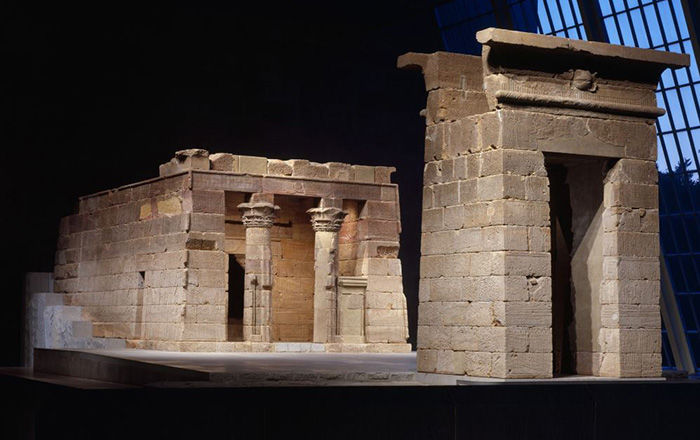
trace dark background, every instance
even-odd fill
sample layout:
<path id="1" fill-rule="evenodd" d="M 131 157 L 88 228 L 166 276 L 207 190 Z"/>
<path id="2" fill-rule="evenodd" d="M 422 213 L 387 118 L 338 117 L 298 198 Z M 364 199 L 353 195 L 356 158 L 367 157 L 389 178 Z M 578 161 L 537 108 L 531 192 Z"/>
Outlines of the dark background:
<path id="1" fill-rule="evenodd" d="M 398 167 L 393 181 L 400 185 L 402 225 L 401 250 L 405 291 L 408 300 L 411 341 L 415 343 L 418 279 L 424 121 L 418 114 L 426 99 L 421 75 L 395 69 L 396 57 L 408 51 L 432 52 L 442 47 L 431 3 L 419 0 L 358 1 L 350 2 L 314 1 L 292 2 L 172 2 L 162 5 L 93 2 L 89 4 L 9 2 L 0 7 L 4 77 L 0 98 L 3 108 L 1 170 L 2 285 L 0 307 L 0 366 L 19 363 L 21 291 L 24 271 L 52 271 L 59 218 L 73 212 L 78 196 L 157 176 L 159 164 L 167 161 L 176 150 L 188 147 L 285 159 L 302 158 L 320 162 L 333 161 Z"/>

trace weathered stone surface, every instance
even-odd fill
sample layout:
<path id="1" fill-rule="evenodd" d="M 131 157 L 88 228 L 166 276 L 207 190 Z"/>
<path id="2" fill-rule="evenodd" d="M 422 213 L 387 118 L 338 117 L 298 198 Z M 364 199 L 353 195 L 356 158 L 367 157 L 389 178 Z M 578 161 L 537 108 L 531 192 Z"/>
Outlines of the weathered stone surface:
<path id="1" fill-rule="evenodd" d="M 291 176 L 293 172 L 293 167 L 290 161 L 285 161 L 274 159 L 268 159 L 267 166 L 267 175 L 278 175 Z"/>
<path id="2" fill-rule="evenodd" d="M 160 166 L 159 173 L 161 177 L 195 169 L 200 170 L 210 170 L 209 152 L 206 150 L 194 148 L 196 149 L 190 149 L 180 150 L 175 153 L 175 157 L 168 162 Z"/>
<path id="3" fill-rule="evenodd" d="M 62 219 L 56 255 L 55 288 L 70 307 L 82 307 L 86 318 L 75 329 L 84 333 L 88 327 L 99 338 L 118 337 L 175 349 L 215 349 L 229 338 L 244 339 L 260 349 L 277 341 L 306 342 L 313 340 L 315 329 L 325 329 L 313 321 L 324 316 L 337 320 L 328 328 L 327 351 L 406 351 L 407 317 L 399 257 L 399 210 L 397 185 L 389 183 L 393 167 L 354 166 L 335 162 L 322 164 L 301 160 L 281 160 L 190 150 L 179 152 L 169 167 L 183 175 L 163 177 L 82 198 L 79 214 Z M 228 305 L 239 286 L 229 286 L 228 271 L 238 265 L 245 271 L 242 318 L 228 317 Z M 313 295 L 317 283 L 324 294 L 345 283 L 353 283 L 356 277 L 364 278 L 365 287 L 345 285 L 342 295 Z M 314 299 L 334 298 L 333 305 L 321 300 L 320 311 L 314 316 Z M 322 200 L 312 220 L 307 213 L 318 198 Z M 73 330 L 73 326 L 56 324 L 60 335 Z M 314 252 L 314 224 L 317 228 L 319 252 Z"/>
<path id="4" fill-rule="evenodd" d="M 238 156 L 228 153 L 216 153 L 210 155 L 209 158 L 211 165 L 212 170 L 232 172 L 239 172 L 238 163 Z"/>
<path id="5" fill-rule="evenodd" d="M 242 173 L 255 174 L 259 174 L 263 175 L 267 173 L 267 158 L 263 157 L 251 156 L 246 156 L 242 155 L 238 156 L 239 164 L 239 171 Z"/>
<path id="6" fill-rule="evenodd" d="M 482 83 L 482 62 L 480 57 L 444 52 L 436 52 L 432 54 L 408 53 L 399 57 L 397 63 L 397 68 L 420 69 L 423 73 L 427 91 L 442 88 L 449 88 L 469 90 L 480 90 Z"/>
<path id="7" fill-rule="evenodd" d="M 574 314 L 572 323 L 576 345 L 574 373 L 624 377 L 645 377 L 659 374 L 659 275 L 658 204 L 655 117 L 664 113 L 656 105 L 654 90 L 662 70 L 687 65 L 687 56 L 496 29 L 479 31 L 477 38 L 485 45 L 482 59 L 454 54 L 407 54 L 399 58 L 398 67 L 421 68 L 427 89 L 426 122 L 418 329 L 418 371 L 504 378 L 550 378 L 561 370 L 560 334 L 567 331 L 551 302 L 563 293 L 553 292 L 553 279 L 561 279 L 564 264 L 568 266 Z M 562 211 L 569 215 L 562 237 Z M 570 232 L 571 250 L 561 247 Z"/>

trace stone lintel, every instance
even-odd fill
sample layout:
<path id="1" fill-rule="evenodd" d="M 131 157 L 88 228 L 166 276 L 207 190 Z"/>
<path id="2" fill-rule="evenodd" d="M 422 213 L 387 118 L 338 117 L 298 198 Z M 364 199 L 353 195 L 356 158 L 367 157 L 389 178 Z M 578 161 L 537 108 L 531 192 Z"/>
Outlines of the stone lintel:
<path id="1" fill-rule="evenodd" d="M 514 107 L 535 108 L 539 111 L 576 116 L 583 116 L 593 113 L 609 116 L 640 118 L 652 120 L 666 113 L 656 105 L 655 88 L 664 69 L 688 66 L 689 58 L 684 54 L 627 47 L 597 42 L 591 42 L 491 28 L 477 32 L 477 39 L 484 45 L 482 54 L 484 74 L 484 89 L 491 109 Z"/>
<path id="2" fill-rule="evenodd" d="M 192 189 L 199 190 L 219 190 L 252 193 L 264 192 L 265 193 L 306 197 L 333 198 L 359 200 L 380 200 L 393 201 L 396 197 L 396 184 L 390 183 L 339 182 L 335 181 L 287 176 L 254 176 L 235 173 L 214 171 L 192 171 Z"/>
<path id="3" fill-rule="evenodd" d="M 542 66 L 553 67 L 563 63 L 571 68 L 586 68 L 593 72 L 598 72 L 601 76 L 622 77 L 633 82 L 649 82 L 655 85 L 662 71 L 668 68 L 688 67 L 691 59 L 685 54 L 615 45 L 604 43 L 578 40 L 495 28 L 487 28 L 476 33 L 477 41 L 490 48 L 489 55 L 493 60 L 513 65 L 518 64 L 529 66 L 534 70 L 542 70 Z M 489 60 L 489 66 L 495 65 Z"/>

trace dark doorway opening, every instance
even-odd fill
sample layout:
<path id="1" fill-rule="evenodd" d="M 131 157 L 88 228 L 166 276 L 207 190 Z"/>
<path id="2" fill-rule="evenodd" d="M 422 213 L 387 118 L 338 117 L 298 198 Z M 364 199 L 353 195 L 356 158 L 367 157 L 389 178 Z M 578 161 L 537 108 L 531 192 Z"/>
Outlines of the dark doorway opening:
<path id="1" fill-rule="evenodd" d="M 547 163 L 547 168 L 550 184 L 551 255 L 552 261 L 552 328 L 553 350 L 553 375 L 558 376 L 576 374 L 575 344 L 576 340 L 572 299 L 571 280 L 571 262 L 573 235 L 572 230 L 572 213 L 569 186 L 567 182 L 567 167 L 561 164 Z"/>
<path id="2" fill-rule="evenodd" d="M 228 285 L 228 341 L 243 341 L 243 318 L 244 296 L 244 290 L 245 270 L 238 260 L 242 260 L 245 257 L 241 255 L 229 254 Z"/>

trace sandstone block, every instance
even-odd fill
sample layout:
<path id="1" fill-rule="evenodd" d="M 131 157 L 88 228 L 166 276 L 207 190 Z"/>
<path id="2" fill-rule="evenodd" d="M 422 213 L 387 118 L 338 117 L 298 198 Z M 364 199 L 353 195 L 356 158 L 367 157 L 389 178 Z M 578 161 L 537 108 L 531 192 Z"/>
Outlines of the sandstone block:
<path id="1" fill-rule="evenodd" d="M 444 208 L 437 208 L 435 209 L 429 209 L 423 211 L 422 220 L 422 232 L 438 231 L 443 229 L 443 224 Z"/>
<path id="2" fill-rule="evenodd" d="M 239 172 L 238 163 L 238 156 L 228 153 L 216 153 L 209 156 L 211 170 L 231 172 Z"/>
<path id="3" fill-rule="evenodd" d="M 603 261 L 603 280 L 660 280 L 660 267 L 658 258 L 630 257 L 620 257 L 606 256 Z"/>
<path id="4" fill-rule="evenodd" d="M 448 157 L 449 155 L 447 151 L 448 145 L 446 133 L 446 124 L 435 125 L 426 127 L 424 143 L 425 147 L 424 152 L 424 161 L 428 162 L 437 160 L 441 160 Z"/>
<path id="5" fill-rule="evenodd" d="M 224 193 L 223 191 L 211 191 L 193 190 L 191 194 L 192 204 L 192 209 L 194 212 L 198 212 L 218 214 L 224 214 L 225 210 Z"/>
<path id="6" fill-rule="evenodd" d="M 373 168 L 375 172 L 374 181 L 376 183 L 391 183 L 391 175 L 396 171 L 395 167 L 378 166 Z"/>
<path id="7" fill-rule="evenodd" d="M 347 164 L 336 162 L 330 162 L 327 164 L 329 171 L 329 178 L 333 180 L 348 181 L 352 181 L 354 176 L 351 166 Z"/>
<path id="8" fill-rule="evenodd" d="M 374 167 L 368 166 L 356 165 L 352 165 L 352 170 L 354 174 L 354 181 L 359 182 L 374 183 L 375 176 L 375 172 Z"/>
<path id="9" fill-rule="evenodd" d="M 239 172 L 243 173 L 252 174 L 265 175 L 267 172 L 267 158 L 263 157 L 252 156 L 238 155 L 239 167 Z"/>
<path id="10" fill-rule="evenodd" d="M 191 231 L 202 232 L 212 232 L 223 233 L 225 230 L 225 216 L 218 214 L 194 213 L 191 216 Z"/>
<path id="11" fill-rule="evenodd" d="M 431 349 L 421 348 L 419 347 L 417 351 L 417 371 L 422 372 L 435 372 L 437 368 L 437 350 Z"/>
<path id="12" fill-rule="evenodd" d="M 159 167 L 159 175 L 162 177 L 190 170 L 208 170 L 210 166 L 209 159 L 209 152 L 205 150 L 193 148 L 195 149 L 189 149 L 177 151 L 174 158 L 170 162 L 163 164 Z"/>
<path id="13" fill-rule="evenodd" d="M 398 58 L 397 67 L 411 69 L 420 68 L 423 72 L 427 91 L 440 88 L 450 88 L 470 90 L 482 90 L 482 62 L 480 57 L 446 52 L 437 52 L 432 54 L 408 53 Z"/>
<path id="14" fill-rule="evenodd" d="M 464 370 L 464 357 L 461 352 L 457 352 L 450 350 L 438 350 L 437 355 L 437 361 L 436 372 L 446 374 L 463 374 Z"/>
<path id="15" fill-rule="evenodd" d="M 552 317 L 551 304 L 543 302 L 531 302 L 505 302 L 505 320 L 504 325 L 511 327 L 531 327 L 550 328 L 552 321 Z"/>
<path id="16" fill-rule="evenodd" d="M 327 179 L 329 175 L 329 168 L 323 164 L 303 160 L 295 159 L 288 161 L 292 167 L 292 175 L 295 176 L 313 178 Z"/>
<path id="17" fill-rule="evenodd" d="M 443 158 L 453 158 L 459 155 L 468 155 L 475 152 L 480 151 L 481 147 L 478 137 L 478 121 L 480 115 L 465 118 L 452 122 L 438 125 L 445 125 L 446 145 L 443 146 Z"/>
<path id="18" fill-rule="evenodd" d="M 477 377 L 494 377 L 492 354 L 485 352 L 468 352 L 464 352 L 464 366 L 466 375 Z"/>
<path id="19" fill-rule="evenodd" d="M 215 341 L 224 341 L 226 337 L 227 329 L 225 324 L 211 324 L 197 323 L 193 324 L 191 323 L 184 326 L 182 337 L 183 340 Z"/>
<path id="20" fill-rule="evenodd" d="M 439 89 L 431 90 L 428 94 L 426 109 L 426 122 L 428 125 L 448 121 L 453 121 L 464 118 L 471 115 L 489 111 L 485 93 L 478 91 L 448 88 L 441 88 Z"/>
<path id="21" fill-rule="evenodd" d="M 430 185 L 439 183 L 443 183 L 442 172 L 442 162 L 427 162 L 424 167 L 424 185 Z"/>
<path id="22" fill-rule="evenodd" d="M 465 326 L 457 326 L 453 327 L 441 327 L 439 328 L 449 329 L 450 333 L 449 345 L 446 347 L 459 351 L 478 351 L 479 343 L 479 336 L 477 333 L 477 327 Z"/>
<path id="23" fill-rule="evenodd" d="M 460 199 L 459 190 L 460 182 L 451 182 L 453 183 L 438 184 L 433 186 L 433 189 L 435 197 L 435 205 L 439 207 L 450 206 L 459 204 Z"/>
<path id="24" fill-rule="evenodd" d="M 546 172 L 544 164 L 544 156 L 541 152 L 522 150 L 498 149 L 483 152 L 479 155 L 480 165 L 480 176 L 486 176 L 504 174 L 512 174 L 520 176 L 533 176 L 546 177 Z"/>
<path id="25" fill-rule="evenodd" d="M 293 167 L 291 163 L 289 163 L 293 161 L 284 161 L 276 159 L 268 159 L 267 164 L 267 175 L 276 175 L 291 176 L 293 172 Z"/>
<path id="26" fill-rule="evenodd" d="M 552 378 L 552 353 L 508 353 L 506 356 L 506 367 L 507 371 L 505 376 L 509 378 Z"/>
<path id="27" fill-rule="evenodd" d="M 366 311 L 367 322 L 366 325 L 371 326 L 393 326 L 400 327 L 403 323 L 403 316 L 406 311 L 391 309 L 370 309 Z"/>
<path id="28" fill-rule="evenodd" d="M 621 232 L 607 232 L 605 234 L 603 254 L 610 256 L 650 257 L 655 257 L 659 255 L 660 250 L 659 237 L 657 233 Z"/>
<path id="29" fill-rule="evenodd" d="M 652 185 L 658 183 L 658 173 L 655 162 L 650 160 L 640 160 L 623 158 L 617 161 L 615 165 L 608 173 L 606 180 L 609 182 L 625 183 L 642 184 L 648 184 Z"/>
<path id="30" fill-rule="evenodd" d="M 387 342 L 391 343 L 396 342 L 405 342 L 406 339 L 404 327 L 400 326 L 367 326 L 366 331 L 366 338 L 368 343 L 377 342 Z"/>
<path id="31" fill-rule="evenodd" d="M 228 270 L 228 255 L 221 251 L 211 251 L 189 250 L 188 253 L 188 268 L 200 269 Z"/>
<path id="32" fill-rule="evenodd" d="M 452 230 L 461 229 L 464 225 L 464 206 L 460 205 L 455 206 L 449 206 L 444 209 L 444 228 L 447 229 L 454 229 Z"/>
<path id="33" fill-rule="evenodd" d="M 528 240 L 528 228 L 523 226 L 495 226 L 491 227 L 486 227 L 482 229 L 482 246 L 481 250 L 487 251 L 516 250 L 525 251 L 529 249 Z"/>
<path id="34" fill-rule="evenodd" d="M 381 186 L 380 191 L 380 199 L 383 201 L 389 201 L 398 202 L 398 186 L 394 184 L 390 185 L 385 185 Z M 371 199 L 368 196 L 367 199 Z"/>
<path id="35" fill-rule="evenodd" d="M 422 208 L 425 209 L 429 209 L 435 207 L 434 202 L 434 192 L 431 186 L 425 186 L 423 187 Z"/>
<path id="36" fill-rule="evenodd" d="M 468 276 L 470 273 L 470 254 L 455 254 L 451 255 L 443 255 L 425 256 L 421 258 L 420 267 L 420 274 L 421 278 L 435 278 L 443 276 Z"/>
<path id="37" fill-rule="evenodd" d="M 534 227 L 528 227 L 528 250 L 535 252 L 549 252 L 551 249 L 551 235 L 550 228 Z"/>
<path id="38" fill-rule="evenodd" d="M 196 269 L 188 269 L 187 286 L 210 287 L 215 287 L 225 289 L 228 287 L 228 277 L 226 271 L 222 270 Z"/>
<path id="39" fill-rule="evenodd" d="M 396 220 L 398 217 L 398 207 L 396 202 L 387 202 L 369 200 L 365 202 L 359 215 L 360 218 L 370 218 L 386 220 Z"/>
<path id="40" fill-rule="evenodd" d="M 464 204 L 468 204 L 473 203 L 478 201 L 478 179 L 471 179 L 458 182 L 459 184 L 459 199 L 460 203 Z"/>
<path id="41" fill-rule="evenodd" d="M 625 183 L 607 183 L 604 187 L 604 202 L 606 207 L 620 206 L 633 208 L 658 209 L 658 187 L 655 185 L 649 185 Z"/>

